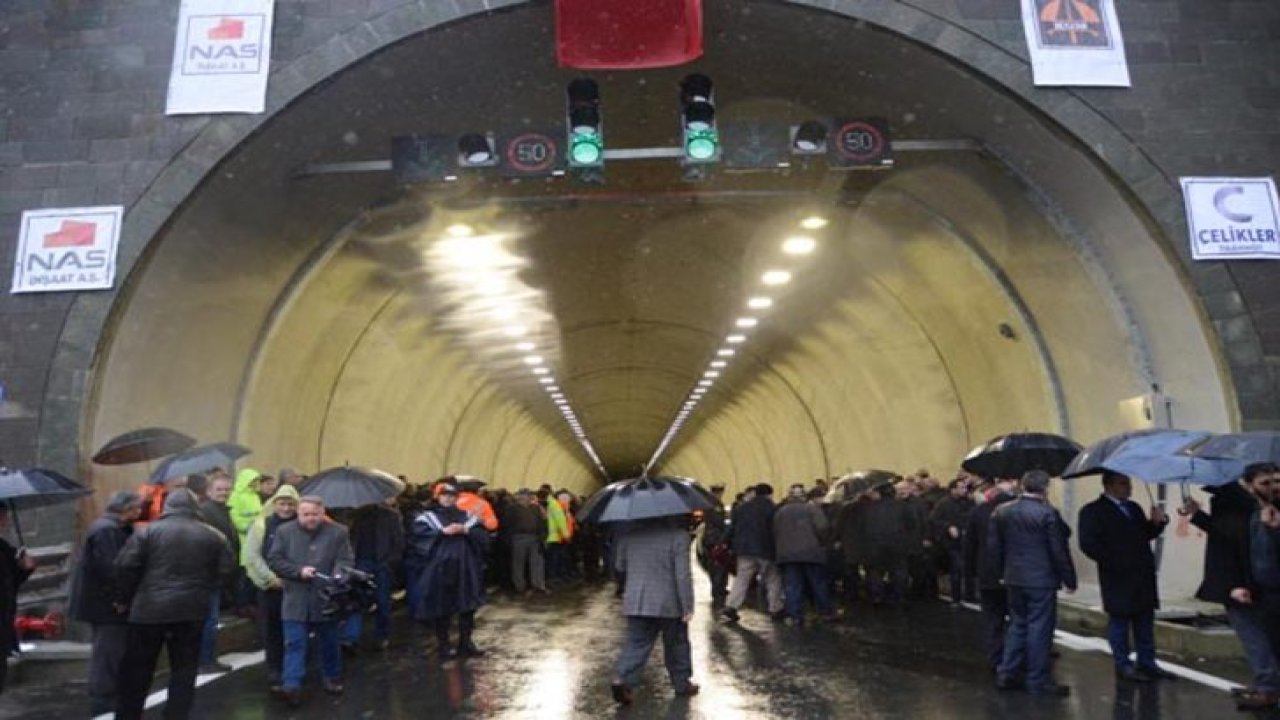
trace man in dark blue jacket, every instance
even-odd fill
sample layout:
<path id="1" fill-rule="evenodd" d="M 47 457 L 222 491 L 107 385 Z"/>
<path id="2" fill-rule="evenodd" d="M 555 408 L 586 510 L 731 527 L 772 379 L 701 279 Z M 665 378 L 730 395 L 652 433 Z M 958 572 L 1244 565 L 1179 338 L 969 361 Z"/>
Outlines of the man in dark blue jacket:
<path id="1" fill-rule="evenodd" d="M 768 611 L 773 618 L 780 621 L 785 617 L 781 578 L 775 563 L 774 535 L 773 522 L 775 506 L 772 500 L 772 487 L 764 482 L 755 487 L 754 497 L 733 509 L 729 532 L 731 546 L 737 558 L 736 575 L 721 616 L 730 623 L 739 620 L 738 610 L 744 602 L 752 580 L 758 575 L 766 592 Z"/>
<path id="2" fill-rule="evenodd" d="M 1104 495 L 1080 509 L 1078 525 L 1080 550 L 1097 563 L 1104 610 L 1108 616 L 1108 638 L 1111 646 L 1117 677 L 1123 680 L 1141 682 L 1173 676 L 1158 667 L 1155 660 L 1154 611 L 1159 607 L 1155 558 L 1149 543 L 1167 527 L 1168 519 L 1158 506 L 1152 508 L 1149 520 L 1140 506 L 1130 500 L 1133 482 L 1127 476 L 1106 471 L 1102 477 Z M 1137 653 L 1137 666 L 1129 659 L 1131 630 Z"/>
<path id="3" fill-rule="evenodd" d="M 114 562 L 130 536 L 132 524 L 142 514 L 141 497 L 132 491 L 121 491 L 112 496 L 103 515 L 89 525 L 73 579 L 69 601 L 69 615 L 74 619 L 89 624 L 92 630 L 92 646 L 89 667 L 88 689 L 92 717 L 113 712 L 116 706 L 117 678 L 127 645 L 127 600 L 118 581 Z"/>
<path id="4" fill-rule="evenodd" d="M 1003 657 L 997 672 L 997 685 L 1003 689 L 1013 689 L 1020 685 L 1018 674 L 1025 667 L 1025 687 L 1028 692 L 1039 695 L 1067 696 L 1070 688 L 1052 682 L 1049 665 L 1056 620 L 1056 593 L 1059 587 L 1073 593 L 1077 586 L 1077 578 L 1067 545 L 1066 525 L 1057 511 L 1044 498 L 1051 478 L 1044 471 L 1034 470 L 1025 474 L 1022 480 L 1023 494 L 1019 499 L 1000 506 L 992 515 L 988 541 L 991 566 L 996 569 L 1007 590 L 1010 618 Z"/>

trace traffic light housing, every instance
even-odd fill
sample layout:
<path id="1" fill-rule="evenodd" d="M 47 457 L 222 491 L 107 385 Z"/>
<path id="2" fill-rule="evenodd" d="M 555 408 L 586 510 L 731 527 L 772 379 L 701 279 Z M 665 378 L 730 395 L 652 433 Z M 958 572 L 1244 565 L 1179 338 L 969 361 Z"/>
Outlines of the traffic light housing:
<path id="1" fill-rule="evenodd" d="M 599 91 L 595 81 L 585 78 L 572 80 L 567 89 L 567 139 L 566 143 L 568 163 L 572 168 L 595 168 L 602 167 L 604 163 L 604 143 Z"/>
<path id="2" fill-rule="evenodd" d="M 458 154 L 457 159 L 457 166 L 461 168 L 470 167 L 492 167 L 498 165 L 499 160 L 494 134 L 468 133 L 459 137 L 457 143 Z"/>
<path id="3" fill-rule="evenodd" d="M 681 82 L 680 103 L 681 135 L 681 146 L 683 162 L 687 164 L 713 163 L 719 161 L 721 156 L 720 136 L 717 127 L 712 82 L 706 75 L 690 74 Z"/>

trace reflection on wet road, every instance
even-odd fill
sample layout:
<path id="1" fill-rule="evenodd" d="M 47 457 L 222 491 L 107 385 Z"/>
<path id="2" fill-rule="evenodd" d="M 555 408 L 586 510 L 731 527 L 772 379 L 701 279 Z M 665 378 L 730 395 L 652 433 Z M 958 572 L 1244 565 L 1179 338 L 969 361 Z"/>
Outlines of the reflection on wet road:
<path id="1" fill-rule="evenodd" d="M 305 706 L 295 711 L 267 699 L 262 665 L 235 672 L 200 688 L 194 717 L 211 720 L 258 720 L 264 718 L 666 718 L 907 718 L 918 720 L 953 718 L 1084 718 L 1196 720 L 1237 716 L 1227 693 L 1185 680 L 1155 685 L 1117 686 L 1108 656 L 1062 648 L 1056 671 L 1059 680 L 1073 687 L 1073 696 L 1062 701 L 996 691 L 978 652 L 979 620 L 977 613 L 936 604 L 906 611 L 860 608 L 838 625 L 795 628 L 775 624 L 759 613 L 745 612 L 740 626 L 715 623 L 707 597 L 702 597 L 691 635 L 699 697 L 678 699 L 670 692 L 657 648 L 633 707 L 619 711 L 609 698 L 608 685 L 623 626 L 611 587 L 595 586 L 563 591 L 545 599 L 497 599 L 482 612 L 477 639 L 489 653 L 483 659 L 441 667 L 427 650 L 428 633 L 402 620 L 386 653 L 366 651 L 347 664 L 347 693 L 338 699 L 327 696 L 311 685 Z M 84 701 L 77 697 L 60 717 L 78 717 Z"/>

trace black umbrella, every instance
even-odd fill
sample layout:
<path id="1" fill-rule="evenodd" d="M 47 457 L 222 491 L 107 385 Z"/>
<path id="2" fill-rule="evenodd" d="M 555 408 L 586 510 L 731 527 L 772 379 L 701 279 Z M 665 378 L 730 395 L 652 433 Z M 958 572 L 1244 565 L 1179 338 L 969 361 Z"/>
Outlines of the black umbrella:
<path id="1" fill-rule="evenodd" d="M 841 478 L 846 480 L 846 497 L 860 493 L 886 483 L 891 483 L 896 480 L 897 474 L 890 471 L 872 469 L 855 472 Z"/>
<path id="2" fill-rule="evenodd" d="M 602 523 L 631 521 L 662 517 L 685 515 L 715 506 L 718 502 L 710 492 L 691 479 L 674 477 L 642 477 L 612 483 L 590 497 L 576 515 L 580 521 Z"/>
<path id="3" fill-rule="evenodd" d="M 195 445 L 196 440 L 180 432 L 162 427 L 149 427 L 128 432 L 113 438 L 103 445 L 92 458 L 93 462 L 106 465 L 120 465 L 142 462 L 183 451 Z"/>
<path id="4" fill-rule="evenodd" d="M 0 501 L 10 508 L 14 523 L 14 528 L 20 545 L 23 544 L 21 527 L 17 514 L 18 510 L 45 506 L 74 501 L 79 498 L 91 494 L 91 490 L 68 478 L 52 470 L 34 468 L 20 470 L 0 469 Z"/>
<path id="5" fill-rule="evenodd" d="M 167 459 L 151 474 L 152 484 L 160 484 L 174 478 L 193 474 L 204 473 L 217 468 L 231 471 L 236 460 L 252 452 L 249 448 L 232 443 L 216 443 L 190 449 Z"/>
<path id="6" fill-rule="evenodd" d="M 998 437 L 969 453 L 962 463 L 962 467 L 969 472 L 988 478 L 1017 478 L 1031 470 L 1042 470 L 1053 476 L 1059 476 L 1083 448 L 1070 439 L 1058 435 L 1046 433 L 1014 433 Z"/>
<path id="7" fill-rule="evenodd" d="M 404 482 L 393 476 L 380 470 L 349 466 L 344 466 L 324 470 L 312 476 L 299 487 L 300 494 L 320 496 L 325 502 L 327 508 L 352 508 L 379 503 L 399 495 L 405 488 Z"/>
<path id="8" fill-rule="evenodd" d="M 1245 464 L 1264 462 L 1280 462 L 1280 432 L 1270 431 L 1258 431 L 1215 435 L 1189 451 L 1195 457 L 1237 460 Z"/>

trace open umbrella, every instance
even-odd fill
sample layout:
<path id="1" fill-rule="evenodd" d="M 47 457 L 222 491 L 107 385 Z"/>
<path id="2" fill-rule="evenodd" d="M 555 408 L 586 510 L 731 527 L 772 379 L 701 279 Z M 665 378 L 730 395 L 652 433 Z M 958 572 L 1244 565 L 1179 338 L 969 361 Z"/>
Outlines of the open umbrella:
<path id="1" fill-rule="evenodd" d="M 988 478 L 1017 478 L 1032 470 L 1042 470 L 1053 476 L 1059 476 L 1082 449 L 1080 445 L 1065 437 L 1048 433 L 1015 433 L 997 437 L 970 452 L 961 465 L 966 471 Z"/>
<path id="2" fill-rule="evenodd" d="M 230 472 L 236 460 L 252 452 L 249 448 L 232 443 L 215 443 L 190 449 L 167 459 L 158 466 L 151 476 L 151 483 L 160 484 L 177 477 L 206 472 L 219 467 Z"/>
<path id="3" fill-rule="evenodd" d="M 55 471 L 36 468 L 12 470 L 0 468 L 0 502 L 6 505 L 10 508 L 19 545 L 23 544 L 21 526 L 17 514 L 18 510 L 45 506 L 73 501 L 93 492 L 89 489 Z"/>
<path id="4" fill-rule="evenodd" d="M 612 483 L 590 497 L 576 515 L 579 521 L 600 523 L 621 522 L 682 515 L 713 507 L 718 502 L 709 492 L 695 481 L 687 478 L 671 477 L 649 477 L 645 476 Z"/>
<path id="5" fill-rule="evenodd" d="M 131 431 L 110 439 L 91 457 L 94 463 L 106 465 L 119 465 L 143 462 L 183 451 L 195 445 L 196 440 L 180 432 L 165 427 L 150 427 Z"/>
<path id="6" fill-rule="evenodd" d="M 870 469 L 850 473 L 840 478 L 837 482 L 841 482 L 845 487 L 844 497 L 849 498 L 883 484 L 894 482 L 898 475 L 889 471 L 874 469 Z"/>
<path id="7" fill-rule="evenodd" d="M 349 466 L 343 466 L 324 470 L 312 476 L 298 488 L 301 495 L 313 495 L 321 497 L 329 508 L 352 508 L 379 503 L 399 495 L 405 488 L 404 482 L 393 476 L 380 470 Z"/>
<path id="8" fill-rule="evenodd" d="M 1194 457 L 1235 460 L 1247 465 L 1260 462 L 1280 462 L 1280 432 L 1270 431 L 1257 431 L 1216 435 L 1188 451 Z"/>
<path id="9" fill-rule="evenodd" d="M 1110 436 L 1094 443 L 1082 450 L 1063 471 L 1061 478 L 1070 479 L 1083 476 L 1100 474 L 1106 470 L 1101 464 L 1129 440 L 1169 432 L 1166 430 L 1153 428 L 1125 432 Z"/>
<path id="10" fill-rule="evenodd" d="M 1234 481 L 1243 471 L 1243 462 L 1227 459 L 1193 457 L 1180 451 L 1205 439 L 1210 434 L 1203 432 L 1169 430 L 1129 439 L 1101 462 L 1102 468 L 1153 484 L 1168 484 L 1183 483 L 1212 486 L 1221 485 Z"/>

